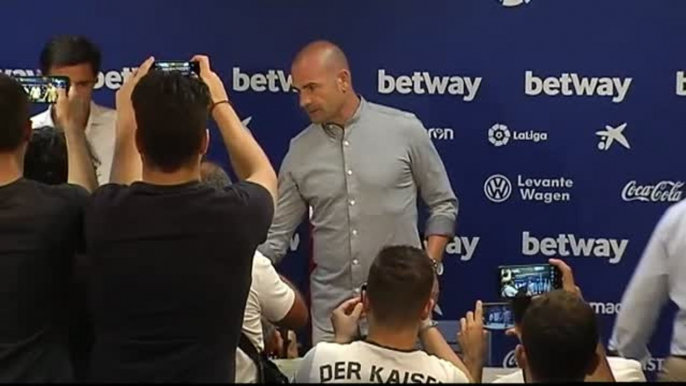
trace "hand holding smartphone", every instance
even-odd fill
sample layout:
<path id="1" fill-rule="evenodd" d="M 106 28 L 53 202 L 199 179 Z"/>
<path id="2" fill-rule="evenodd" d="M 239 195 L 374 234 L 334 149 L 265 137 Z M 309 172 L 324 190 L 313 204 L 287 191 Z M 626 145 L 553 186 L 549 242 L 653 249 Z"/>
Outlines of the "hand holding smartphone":
<path id="1" fill-rule="evenodd" d="M 15 79 L 21 84 L 28 95 L 30 102 L 40 104 L 56 104 L 58 97 L 58 89 L 63 89 L 67 92 L 70 85 L 69 78 L 62 76 L 27 76 L 25 77 L 16 77 Z"/>
<path id="2" fill-rule="evenodd" d="M 199 63 L 194 61 L 155 61 L 152 66 L 152 70 L 156 71 L 169 72 L 179 72 L 187 76 L 198 76 L 199 78 L 200 72 Z"/>

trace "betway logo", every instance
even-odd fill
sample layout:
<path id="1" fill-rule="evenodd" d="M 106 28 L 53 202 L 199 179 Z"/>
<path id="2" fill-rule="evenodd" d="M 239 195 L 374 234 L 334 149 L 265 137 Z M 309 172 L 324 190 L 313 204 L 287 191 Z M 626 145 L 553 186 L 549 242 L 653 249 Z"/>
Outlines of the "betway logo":
<path id="1" fill-rule="evenodd" d="M 610 264 L 616 264 L 620 262 L 626 250 L 629 240 L 625 239 L 591 238 L 579 238 L 572 234 L 560 234 L 555 238 L 551 237 L 547 237 L 540 239 L 530 235 L 530 232 L 526 231 L 522 233 L 522 254 L 528 256 L 533 256 L 539 254 L 549 257 L 559 256 L 564 257 L 572 256 L 577 257 L 597 257 L 608 258 Z"/>
<path id="2" fill-rule="evenodd" d="M 473 237 L 455 236 L 452 241 L 447 244 L 446 249 L 446 253 L 449 255 L 459 255 L 461 261 L 470 261 L 480 240 L 480 237 Z"/>
<path id="3" fill-rule="evenodd" d="M 388 94 L 397 93 L 406 95 L 410 94 L 425 95 L 423 94 L 437 95 L 442 95 L 446 94 L 461 96 L 464 101 L 473 101 L 478 92 L 482 79 L 481 77 L 470 77 L 453 75 L 443 76 L 434 76 L 427 72 L 414 72 L 412 76 L 406 75 L 395 76 L 387 73 L 385 69 L 378 69 L 378 92 L 381 94 Z"/>
<path id="4" fill-rule="evenodd" d="M 137 67 L 125 67 L 120 70 L 111 70 L 99 73 L 97 79 L 94 89 L 100 89 L 104 87 L 111 90 L 118 90 L 126 79 L 133 74 Z M 5 69 L 0 71 L 10 76 L 41 76 L 41 71 L 39 70 L 25 69 Z"/>
<path id="5" fill-rule="evenodd" d="M 541 78 L 534 75 L 533 71 L 526 71 L 525 76 L 525 95 L 537 96 L 543 93 L 549 96 L 589 96 L 612 97 L 613 103 L 621 103 L 625 98 L 629 90 L 632 80 L 630 77 L 625 78 L 613 77 L 589 77 L 581 76 L 575 73 L 562 73 L 560 77 L 553 77 Z"/>
<path id="6" fill-rule="evenodd" d="M 683 71 L 678 71 L 676 75 L 676 95 L 681 96 L 686 96 L 686 73 Z"/>
<path id="7" fill-rule="evenodd" d="M 242 72 L 240 67 L 233 67 L 233 90 L 239 92 L 253 91 L 258 92 L 269 92 L 271 93 L 292 92 L 296 91 L 292 88 L 292 77 L 288 75 L 282 70 L 269 70 L 264 73 L 255 73 L 251 74 Z"/>
<path id="8" fill-rule="evenodd" d="M 679 202 L 682 198 L 684 182 L 680 181 L 669 181 L 665 180 L 653 185 L 638 185 L 635 180 L 626 184 L 622 191 L 622 199 L 627 202 L 635 201 L 648 202 Z"/>
<path id="9" fill-rule="evenodd" d="M 596 314 L 601 315 L 615 315 L 619 313 L 621 307 L 621 303 L 615 303 L 607 302 L 609 303 L 597 302 L 589 302 L 589 304 Z"/>

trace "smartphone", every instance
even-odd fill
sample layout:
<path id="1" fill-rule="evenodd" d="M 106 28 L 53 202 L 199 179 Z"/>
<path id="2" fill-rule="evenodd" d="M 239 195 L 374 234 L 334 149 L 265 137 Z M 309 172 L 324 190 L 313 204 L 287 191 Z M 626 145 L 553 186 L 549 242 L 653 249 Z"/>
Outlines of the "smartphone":
<path id="1" fill-rule="evenodd" d="M 514 327 L 514 315 L 509 303 L 505 302 L 497 302 L 493 303 L 483 303 L 483 324 L 485 329 L 490 330 L 506 330 Z"/>
<path id="2" fill-rule="evenodd" d="M 510 299 L 521 292 L 528 296 L 536 296 L 557 289 L 562 288 L 561 274 L 555 266 L 547 263 L 543 264 L 517 265 L 507 265 L 498 267 L 498 294 L 501 298 Z"/>
<path id="3" fill-rule="evenodd" d="M 155 61 L 151 69 L 158 71 L 171 72 L 180 72 L 184 75 L 190 76 L 194 75 L 198 77 L 200 74 L 199 62 L 185 61 Z"/>
<path id="4" fill-rule="evenodd" d="M 25 77 L 15 77 L 22 85 L 32 103 L 47 104 L 53 104 L 57 102 L 58 93 L 57 93 L 58 89 L 68 90 L 70 85 L 68 77 L 58 76 L 30 76 Z"/>

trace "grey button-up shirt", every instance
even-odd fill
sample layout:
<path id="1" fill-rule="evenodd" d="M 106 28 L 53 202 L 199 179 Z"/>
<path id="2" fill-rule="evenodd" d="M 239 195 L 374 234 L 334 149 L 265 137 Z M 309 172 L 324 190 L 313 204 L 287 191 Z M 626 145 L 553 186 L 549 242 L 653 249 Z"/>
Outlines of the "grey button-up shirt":
<path id="1" fill-rule="evenodd" d="M 360 107 L 344 129 L 334 126 L 311 125 L 293 139 L 280 169 L 278 186 L 279 196 L 274 219 L 266 243 L 259 247 L 261 252 L 277 263 L 285 254 L 294 231 L 303 219 L 308 207 L 312 207 L 311 222 L 313 229 L 313 258 L 316 265 L 311 277 L 312 310 L 314 335 L 331 334 L 330 316 L 333 309 L 346 299 L 359 294 L 359 288 L 366 281 L 370 265 L 381 248 L 388 245 L 410 245 L 422 247 L 417 225 L 417 192 L 431 210 L 424 234 L 450 236 L 454 234 L 458 202 L 452 190 L 443 163 L 422 123 L 413 114 L 361 100 Z"/>

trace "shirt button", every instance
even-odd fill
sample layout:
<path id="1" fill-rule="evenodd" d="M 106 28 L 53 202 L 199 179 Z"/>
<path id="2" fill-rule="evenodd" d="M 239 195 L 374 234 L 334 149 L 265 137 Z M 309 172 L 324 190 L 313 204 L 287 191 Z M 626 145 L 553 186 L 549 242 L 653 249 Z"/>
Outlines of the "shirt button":
<path id="1" fill-rule="evenodd" d="M 355 229 L 354 230 L 353 228 L 352 233 L 355 237 L 358 233 L 359 232 Z"/>
<path id="2" fill-rule="evenodd" d="M 355 205 L 356 201 L 353 199 L 349 201 L 350 205 L 353 206 Z"/>
<path id="3" fill-rule="evenodd" d="M 353 259 L 352 262 L 353 265 L 357 265 L 359 264 L 359 260 L 357 259 Z"/>
<path id="4" fill-rule="evenodd" d="M 359 294 L 360 293 L 360 289 L 359 288 L 355 288 L 354 291 L 354 292 Z"/>
<path id="5" fill-rule="evenodd" d="M 343 142 L 344 146 L 349 146 L 350 145 L 349 140 L 348 142 L 347 140 Z"/>
<path id="6" fill-rule="evenodd" d="M 350 175 L 354 174 L 353 173 L 353 172 L 350 168 L 348 171 L 347 169 L 347 174 Z"/>

